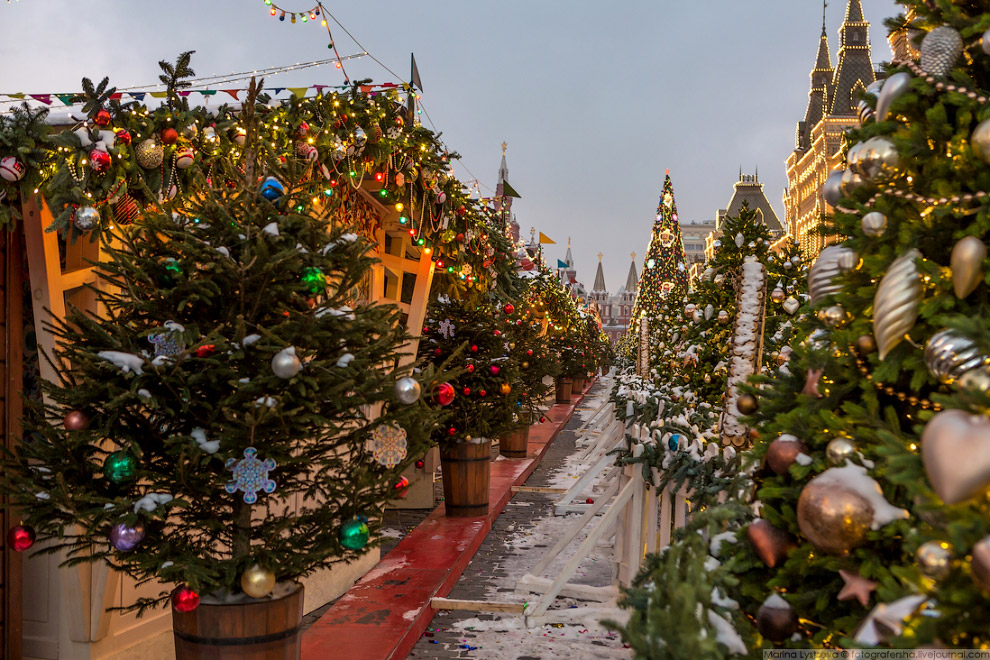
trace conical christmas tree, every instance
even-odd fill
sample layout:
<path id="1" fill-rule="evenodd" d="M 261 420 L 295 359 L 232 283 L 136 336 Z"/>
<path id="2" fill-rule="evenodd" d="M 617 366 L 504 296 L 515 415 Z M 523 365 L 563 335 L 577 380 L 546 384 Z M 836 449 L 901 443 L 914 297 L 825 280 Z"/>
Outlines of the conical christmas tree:
<path id="1" fill-rule="evenodd" d="M 659 313 L 664 299 L 670 296 L 678 298 L 686 292 L 688 284 L 688 275 L 685 256 L 672 184 L 668 169 L 658 205 L 650 243 L 646 254 L 637 296 L 632 315 L 632 319 L 637 319 L 642 315 L 648 318 L 653 318 Z"/>

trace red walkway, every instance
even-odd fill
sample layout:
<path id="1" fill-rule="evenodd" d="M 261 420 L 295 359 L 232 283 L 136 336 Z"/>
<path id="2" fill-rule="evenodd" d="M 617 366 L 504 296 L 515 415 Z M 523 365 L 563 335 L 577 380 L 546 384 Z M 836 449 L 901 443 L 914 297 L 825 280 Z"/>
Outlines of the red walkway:
<path id="1" fill-rule="evenodd" d="M 547 422 L 531 426 L 529 438 L 528 458 L 492 461 L 488 517 L 446 518 L 442 504 L 407 536 L 303 634 L 302 660 L 324 660 L 331 658 L 354 660 L 402 660 L 406 657 L 432 620 L 431 598 L 448 596 L 490 529 L 492 521 L 500 514 L 512 496 L 511 486 L 523 484 L 540 462 L 548 446 L 570 419 L 576 407 L 584 397 L 584 393 L 572 397 L 570 405 L 555 405 L 549 410 Z"/>

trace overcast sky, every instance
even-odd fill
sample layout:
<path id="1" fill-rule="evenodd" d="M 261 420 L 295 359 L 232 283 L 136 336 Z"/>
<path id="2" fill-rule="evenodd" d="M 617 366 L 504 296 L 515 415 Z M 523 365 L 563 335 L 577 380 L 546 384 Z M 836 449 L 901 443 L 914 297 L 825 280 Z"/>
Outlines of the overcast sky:
<path id="1" fill-rule="evenodd" d="M 562 258 L 570 235 L 579 276 L 590 289 L 599 250 L 604 254 L 606 284 L 613 293 L 625 280 L 631 251 L 644 255 L 666 167 L 670 169 L 681 220 L 707 220 L 727 204 L 740 168 L 751 174 L 757 167 L 771 203 L 783 221 L 782 192 L 786 185 L 785 160 L 794 145 L 795 123 L 803 117 L 821 25 L 822 5 L 818 0 L 422 0 L 329 2 L 327 9 L 379 60 L 402 77 L 408 77 L 410 52 L 415 53 L 424 89 L 422 103 L 447 145 L 461 154 L 463 165 L 481 180 L 485 196 L 494 185 L 504 140 L 508 143 L 509 180 L 522 197 L 514 207 L 525 236 L 533 226 L 557 241 L 547 255 Z M 326 30 L 318 23 L 294 24 L 271 17 L 263 0 L 173 0 L 167 3 L 144 0 L 17 0 L 0 4 L 0 92 L 61 92 L 78 90 L 80 77 L 109 78 L 119 86 L 157 83 L 159 59 L 173 60 L 183 50 L 196 50 L 192 64 L 199 75 L 222 74 L 328 58 Z M 874 63 L 890 59 L 883 19 L 900 11 L 892 0 L 861 0 L 871 30 Z M 340 70 L 323 67 L 268 78 L 271 87 L 343 83 Z M 395 82 L 393 75 L 368 58 L 345 64 L 351 78 Z M 827 28 L 834 66 L 846 0 L 829 0 Z M 331 21 L 334 39 L 342 55 L 363 50 Z M 310 0 L 276 0 L 275 5 L 297 11 L 312 8 Z M 461 180 L 474 178 L 461 166 L 456 166 Z"/>

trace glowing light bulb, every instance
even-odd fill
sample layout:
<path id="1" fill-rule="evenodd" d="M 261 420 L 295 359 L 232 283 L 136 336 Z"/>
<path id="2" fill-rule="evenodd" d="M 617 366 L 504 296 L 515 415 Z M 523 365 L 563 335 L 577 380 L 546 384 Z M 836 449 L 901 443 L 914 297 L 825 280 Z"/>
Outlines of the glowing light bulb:
<path id="1" fill-rule="evenodd" d="M 404 206 L 401 202 L 395 204 L 395 209 L 396 211 L 400 212 L 403 210 Z"/>
<path id="2" fill-rule="evenodd" d="M 400 216 L 399 221 L 399 223 L 404 225 L 405 224 L 408 222 L 408 218 L 404 216 Z"/>

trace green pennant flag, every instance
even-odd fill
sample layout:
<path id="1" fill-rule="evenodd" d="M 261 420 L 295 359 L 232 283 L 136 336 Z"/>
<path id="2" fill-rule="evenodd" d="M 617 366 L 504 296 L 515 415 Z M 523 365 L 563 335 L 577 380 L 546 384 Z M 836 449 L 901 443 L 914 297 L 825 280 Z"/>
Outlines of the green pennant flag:
<path id="1" fill-rule="evenodd" d="M 505 180 L 502 181 L 503 196 L 517 198 L 521 198 L 521 195 Z"/>
<path id="2" fill-rule="evenodd" d="M 74 101 L 76 94 L 56 94 L 55 96 L 62 102 L 66 105 L 72 105 Z"/>

